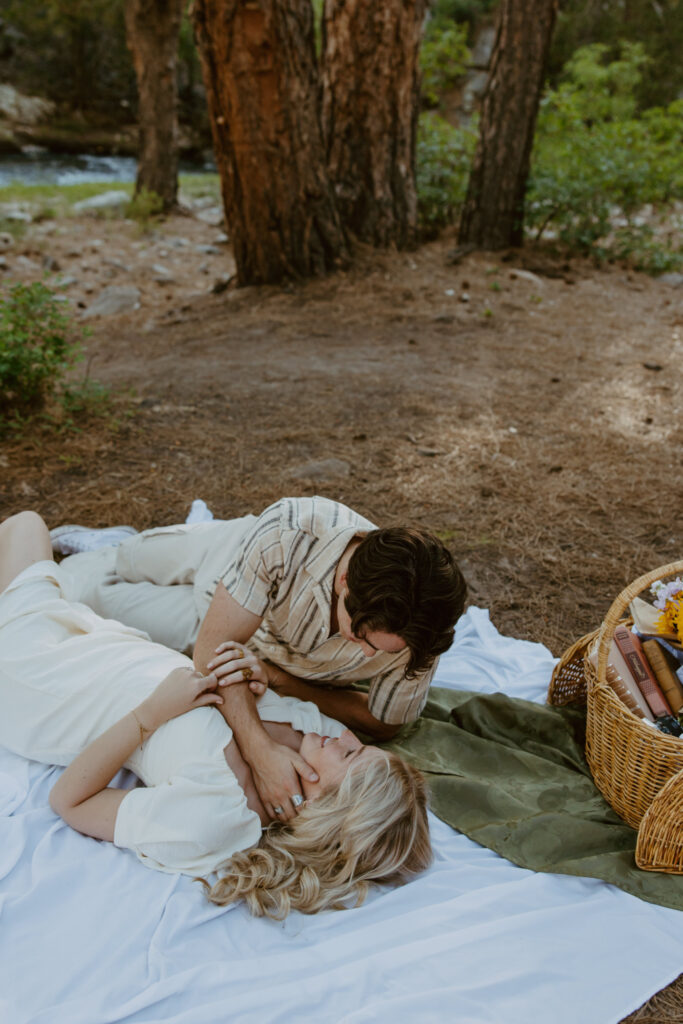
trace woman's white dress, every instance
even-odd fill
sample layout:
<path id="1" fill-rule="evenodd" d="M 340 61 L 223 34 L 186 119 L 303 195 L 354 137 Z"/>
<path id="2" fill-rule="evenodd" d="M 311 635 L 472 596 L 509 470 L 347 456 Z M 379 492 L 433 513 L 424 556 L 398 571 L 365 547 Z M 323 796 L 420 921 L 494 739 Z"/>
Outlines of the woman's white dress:
<path id="1" fill-rule="evenodd" d="M 48 764 L 67 765 L 86 745 L 140 703 L 174 667 L 192 667 L 188 657 L 150 641 L 146 634 L 114 621 L 101 618 L 84 605 L 67 601 L 69 576 L 52 561 L 41 561 L 24 570 L 0 596 L 0 743 L 16 753 Z M 217 709 L 206 707 L 192 711 L 161 726 L 125 764 L 146 784 L 130 791 L 122 801 L 116 818 L 114 844 L 130 849 L 147 865 L 164 871 L 203 875 L 220 870 L 233 853 L 256 845 L 262 829 L 258 815 L 247 807 L 245 795 L 225 760 L 224 749 L 232 739 L 231 730 Z M 259 715 L 265 721 L 288 722 L 297 730 L 339 737 L 344 726 L 320 713 L 316 706 L 267 691 L 258 702 Z"/>

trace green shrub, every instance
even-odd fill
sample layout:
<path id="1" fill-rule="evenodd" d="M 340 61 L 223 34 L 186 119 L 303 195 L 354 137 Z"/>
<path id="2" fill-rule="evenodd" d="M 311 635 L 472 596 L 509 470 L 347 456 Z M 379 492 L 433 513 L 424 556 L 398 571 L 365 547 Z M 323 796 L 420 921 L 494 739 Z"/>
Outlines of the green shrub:
<path id="1" fill-rule="evenodd" d="M 664 108 L 654 108 L 637 117 L 635 95 L 648 60 L 639 44 L 623 43 L 619 59 L 606 63 L 606 47 L 597 44 L 578 50 L 566 66 L 567 80 L 544 96 L 539 112 L 526 205 L 526 225 L 539 239 L 549 226 L 567 245 L 605 257 L 632 257 L 635 263 L 654 270 L 675 265 L 681 258 L 675 242 L 658 236 L 641 215 L 647 205 L 664 212 L 673 200 L 683 198 L 683 101 L 679 100 Z"/>
<path id="2" fill-rule="evenodd" d="M 91 414 L 108 414 L 112 406 L 110 389 L 98 381 L 93 380 L 86 376 L 81 380 L 70 384 L 64 388 L 61 397 L 61 405 L 67 418 L 66 425 L 73 426 L 73 417 Z"/>
<path id="3" fill-rule="evenodd" d="M 437 107 L 444 91 L 453 86 L 459 77 L 465 72 L 470 53 L 466 45 L 467 29 L 466 25 L 452 24 L 444 26 L 440 21 L 429 21 L 420 52 L 420 63 L 422 75 L 421 88 L 423 100 L 428 107 Z"/>
<path id="4" fill-rule="evenodd" d="M 664 243 L 650 224 L 639 224 L 637 225 L 620 227 L 614 231 L 606 247 L 597 246 L 595 252 L 599 258 L 609 260 L 622 259 L 627 261 L 635 268 L 655 275 L 680 268 L 683 264 L 683 249 L 679 246 Z M 683 238 L 683 223 L 678 223 L 678 236 Z"/>
<path id="5" fill-rule="evenodd" d="M 432 0 L 429 7 L 429 23 L 444 26 L 454 23 L 464 23 L 472 30 L 496 6 L 498 0 Z"/>
<path id="6" fill-rule="evenodd" d="M 15 417 L 24 418 L 42 408 L 49 397 L 64 391 L 63 379 L 65 374 L 80 358 L 80 338 L 54 293 L 40 282 L 28 285 L 20 284 L 13 286 L 0 302 L 0 427 L 5 426 Z"/>
<path id="7" fill-rule="evenodd" d="M 680 58 L 683 48 L 683 4 L 674 0 L 621 0 L 617 2 L 598 2 L 594 0 L 562 0 L 553 37 L 548 68 L 551 81 L 556 85 L 571 55 L 588 43 L 600 42 L 609 45 L 611 54 L 615 52 L 615 40 L 624 39 L 641 43 L 652 60 L 635 93 L 640 110 L 667 104 L 680 95 L 683 88 L 683 63 Z"/>
<path id="8" fill-rule="evenodd" d="M 426 112 L 420 116 L 418 127 L 416 171 L 419 223 L 424 234 L 431 235 L 455 220 L 466 195 L 468 177 L 477 138 L 476 128 L 455 128 L 434 112 Z"/>
<path id="9" fill-rule="evenodd" d="M 21 239 L 26 232 L 27 225 L 26 222 L 3 216 L 0 213 L 0 232 L 10 234 L 16 240 Z"/>
<path id="10" fill-rule="evenodd" d="M 163 199 L 156 192 L 143 188 L 135 194 L 125 208 L 125 217 L 136 221 L 144 228 L 148 227 L 150 222 L 162 215 L 164 207 Z"/>

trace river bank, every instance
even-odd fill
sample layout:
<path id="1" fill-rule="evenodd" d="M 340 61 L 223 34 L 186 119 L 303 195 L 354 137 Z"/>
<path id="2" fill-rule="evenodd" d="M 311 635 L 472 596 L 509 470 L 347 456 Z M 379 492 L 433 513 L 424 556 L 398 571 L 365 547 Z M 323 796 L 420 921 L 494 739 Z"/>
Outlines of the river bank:
<path id="1" fill-rule="evenodd" d="M 0 155 L 17 155 L 36 148 L 57 154 L 93 154 L 101 156 L 137 156 L 139 145 L 137 123 L 84 115 L 76 112 L 59 110 L 55 104 L 39 96 L 27 96 L 10 84 L 0 84 Z M 210 135 L 193 125 L 181 123 L 179 130 L 179 153 L 184 160 L 196 163 L 212 158 Z"/>
<path id="2" fill-rule="evenodd" d="M 52 152 L 43 147 L 27 147 L 20 153 L 0 154 L 0 188 L 17 184 L 24 186 L 69 186 L 85 184 L 130 183 L 135 181 L 137 170 L 137 157 L 114 154 Z M 216 170 L 212 161 L 192 162 L 182 158 L 179 165 L 180 174 L 215 174 Z"/>

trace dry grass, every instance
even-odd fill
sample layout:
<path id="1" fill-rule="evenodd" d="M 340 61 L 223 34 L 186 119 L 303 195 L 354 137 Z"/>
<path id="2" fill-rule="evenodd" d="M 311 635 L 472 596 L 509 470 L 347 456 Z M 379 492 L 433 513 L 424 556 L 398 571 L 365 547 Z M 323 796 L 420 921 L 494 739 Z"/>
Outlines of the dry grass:
<path id="1" fill-rule="evenodd" d="M 675 982 L 655 995 L 646 1003 L 632 1014 L 623 1020 L 622 1024 L 679 1024 L 683 1019 L 683 974 Z"/>
<path id="2" fill-rule="evenodd" d="M 615 595 L 638 574 L 680 556 L 683 521 L 681 451 L 683 292 L 617 267 L 598 270 L 580 261 L 569 266 L 541 251 L 524 255 L 535 276 L 517 275 L 521 260 L 474 255 L 456 269 L 446 264 L 447 243 L 440 241 L 412 254 L 362 253 L 351 272 L 287 289 L 252 289 L 174 301 L 147 290 L 140 313 L 99 323 L 90 346 L 91 375 L 122 391 L 111 416 L 81 423 L 81 432 L 59 436 L 38 430 L 3 445 L 0 510 L 4 515 L 31 505 L 50 522 L 130 523 L 138 528 L 184 520 L 193 497 L 202 496 L 221 518 L 259 510 L 282 493 L 322 493 L 344 501 L 378 523 L 421 522 L 439 533 L 454 551 L 470 580 L 472 601 L 490 608 L 494 623 L 505 633 L 544 642 L 558 655 L 573 639 L 597 626 Z M 683 982 L 678 981 L 628 1021 L 683 1021 Z M 333 456 L 349 463 L 348 474 L 315 480 L 294 470 L 304 462 Z"/>

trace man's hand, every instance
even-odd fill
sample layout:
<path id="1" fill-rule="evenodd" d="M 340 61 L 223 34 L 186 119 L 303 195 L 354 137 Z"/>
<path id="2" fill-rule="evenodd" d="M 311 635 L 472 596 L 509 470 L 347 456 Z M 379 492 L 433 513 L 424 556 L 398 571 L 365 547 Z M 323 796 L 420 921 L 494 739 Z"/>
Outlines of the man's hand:
<path id="1" fill-rule="evenodd" d="M 258 696 L 263 694 L 271 682 L 267 664 L 235 641 L 227 641 L 220 644 L 216 649 L 214 655 L 207 665 L 207 670 L 213 673 L 217 677 L 220 687 L 247 682 L 252 693 Z"/>
<path id="2" fill-rule="evenodd" d="M 296 814 L 298 809 L 292 802 L 292 797 L 297 795 L 303 799 L 299 775 L 313 782 L 318 781 L 318 776 L 302 757 L 297 752 L 286 746 L 272 741 L 269 745 L 262 747 L 250 758 L 243 754 L 249 763 L 256 788 L 267 812 L 271 819 L 283 821 L 292 819 Z"/>
<path id="3" fill-rule="evenodd" d="M 317 783 L 318 776 L 297 751 L 271 740 L 250 744 L 247 738 L 237 737 L 242 755 L 250 766 L 256 789 L 269 817 L 274 820 L 287 821 L 296 815 L 300 801 L 291 802 L 293 797 L 303 798 L 300 776 Z M 243 686 L 246 682 L 254 696 L 260 696 L 270 684 L 269 666 L 264 662 L 235 641 L 225 641 L 218 646 L 207 667 L 217 679 L 219 690 L 227 693 L 228 688 L 232 691 L 236 684 Z M 228 724 L 232 724 L 231 716 L 227 715 Z"/>
<path id="4" fill-rule="evenodd" d="M 227 591 L 222 583 L 218 582 L 212 601 L 201 625 L 195 646 L 193 657 L 195 665 L 202 673 L 206 672 L 207 662 L 213 659 L 217 646 L 229 636 L 244 644 L 260 626 L 262 618 L 241 607 Z"/>

